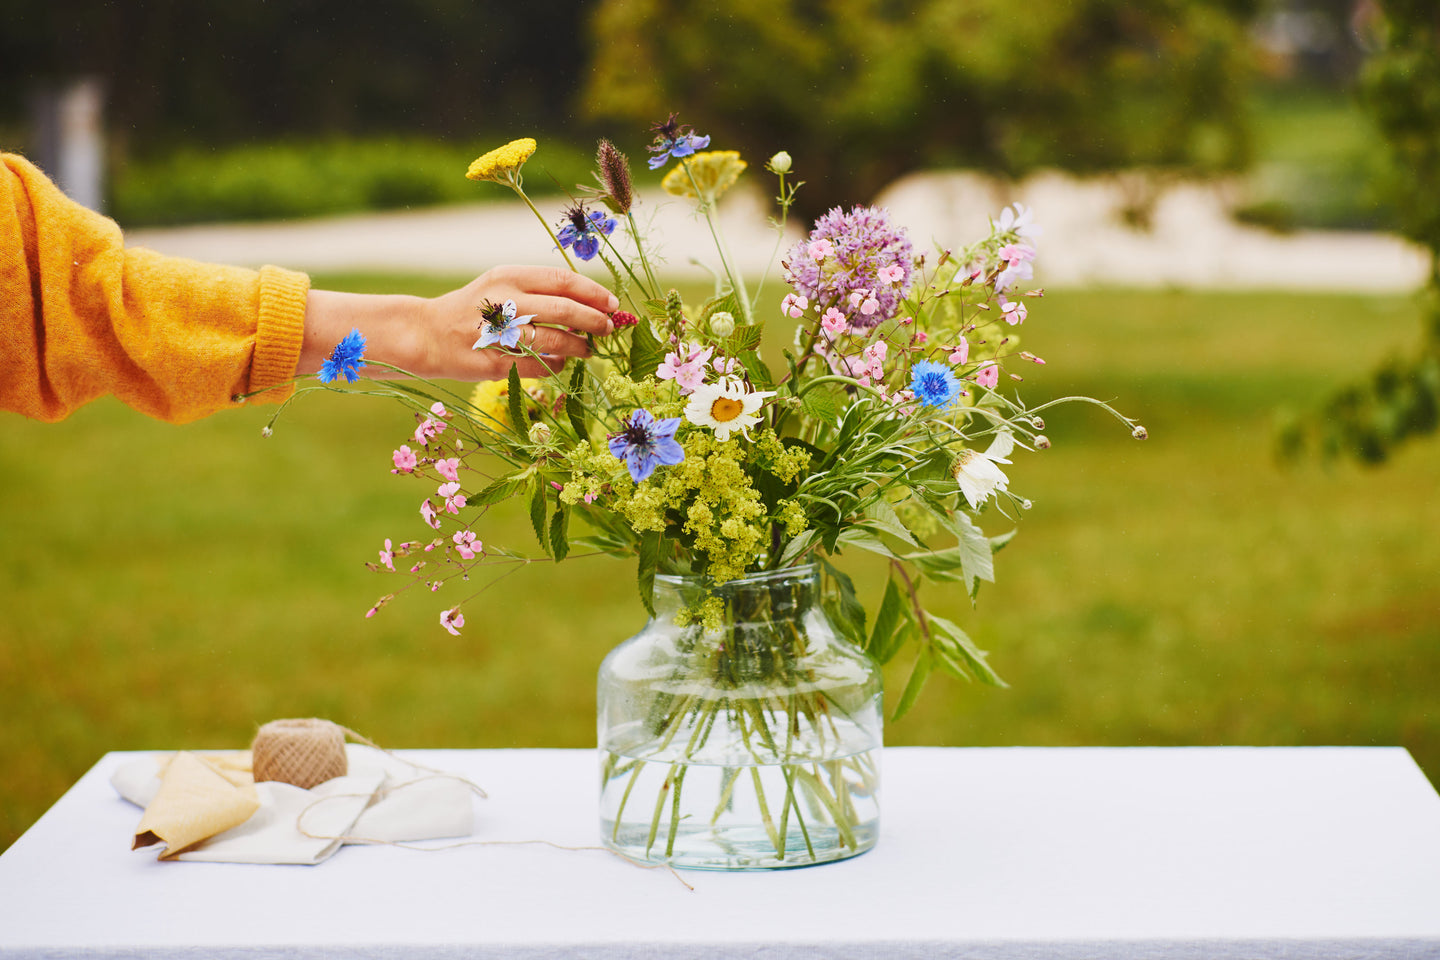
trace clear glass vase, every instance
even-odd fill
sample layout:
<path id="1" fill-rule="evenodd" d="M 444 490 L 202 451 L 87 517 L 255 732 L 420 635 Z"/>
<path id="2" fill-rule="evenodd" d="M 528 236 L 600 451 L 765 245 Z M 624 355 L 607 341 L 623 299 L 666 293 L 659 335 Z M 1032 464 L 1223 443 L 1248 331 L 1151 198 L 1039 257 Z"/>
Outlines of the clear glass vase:
<path id="1" fill-rule="evenodd" d="M 759 574 L 708 588 L 696 578 L 658 576 L 655 585 L 655 614 L 640 632 L 615 648 L 602 663 L 598 684 L 598 738 L 601 762 L 601 828 L 604 844 L 633 859 L 701 869 L 762 869 L 801 866 L 847 858 L 873 847 L 878 837 L 883 705 L 881 673 L 874 660 L 836 631 L 822 610 L 817 569 L 806 566 Z M 708 630 L 684 616 L 712 594 L 723 603 L 723 624 Z"/>

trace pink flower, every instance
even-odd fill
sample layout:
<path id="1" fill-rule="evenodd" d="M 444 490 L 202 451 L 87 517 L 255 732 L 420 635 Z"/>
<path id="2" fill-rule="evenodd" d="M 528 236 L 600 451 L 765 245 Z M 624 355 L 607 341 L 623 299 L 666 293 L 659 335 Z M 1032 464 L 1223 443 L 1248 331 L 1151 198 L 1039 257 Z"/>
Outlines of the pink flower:
<path id="1" fill-rule="evenodd" d="M 861 314 L 868 317 L 878 312 L 879 308 L 879 303 L 872 290 L 863 288 L 850 292 L 850 299 L 851 305 L 859 308 Z"/>
<path id="2" fill-rule="evenodd" d="M 445 459 L 438 459 L 435 463 L 436 470 L 441 476 L 450 481 L 454 482 L 458 482 L 458 474 L 459 458 L 447 458 Z"/>
<path id="3" fill-rule="evenodd" d="M 413 472 L 418 462 L 415 453 L 406 445 L 402 445 L 392 453 L 392 458 L 395 469 L 391 472 L 404 473 Z"/>
<path id="4" fill-rule="evenodd" d="M 440 525 L 436 511 L 428 498 L 421 504 L 420 512 L 425 522 L 434 529 L 439 529 Z"/>
<path id="5" fill-rule="evenodd" d="M 1002 316 L 1009 324 L 1016 325 L 1024 322 L 1028 315 L 1028 311 L 1024 303 L 1017 301 L 1010 301 L 1002 295 L 998 299 L 1001 306 Z"/>
<path id="6" fill-rule="evenodd" d="M 809 244 L 808 251 L 810 256 L 814 261 L 819 262 L 823 261 L 826 257 L 833 256 L 834 252 L 833 244 L 827 239 L 822 239 Z"/>
<path id="7" fill-rule="evenodd" d="M 957 365 L 967 364 L 970 350 L 970 345 L 966 339 L 962 338 L 948 357 L 949 363 Z"/>
<path id="8" fill-rule="evenodd" d="M 436 401 L 430 408 L 431 413 L 436 417 L 441 418 L 449 416 L 449 414 L 442 402 Z"/>
<path id="9" fill-rule="evenodd" d="M 848 330 L 848 321 L 842 313 L 832 306 L 826 312 L 821 320 L 821 328 L 832 342 Z"/>
<path id="10" fill-rule="evenodd" d="M 691 346 L 682 341 L 677 344 L 677 351 L 667 354 L 665 359 L 656 370 L 656 376 L 661 379 L 673 379 L 681 388 L 682 394 L 689 394 L 704 382 L 707 366 L 714 352 L 714 347 Z"/>
<path id="11" fill-rule="evenodd" d="M 888 352 L 888 344 L 884 341 L 876 341 L 865 348 L 862 355 L 868 375 L 878 380 L 884 376 L 883 362 Z"/>
<path id="12" fill-rule="evenodd" d="M 917 331 L 914 336 L 914 340 L 917 345 L 924 345 L 928 340 L 928 333 L 924 331 Z"/>
<path id="13" fill-rule="evenodd" d="M 893 264 L 882 268 L 877 272 L 878 279 L 885 283 L 899 283 L 905 278 L 906 272 L 904 268 L 897 264 Z"/>
<path id="14" fill-rule="evenodd" d="M 786 295 L 782 302 L 782 314 L 799 319 L 809 307 L 809 302 L 806 296 L 792 293 Z"/>
<path id="15" fill-rule="evenodd" d="M 422 445 L 427 445 L 444 431 L 447 425 L 442 421 L 431 418 L 427 418 L 418 425 L 414 435 L 415 441 Z"/>
<path id="16" fill-rule="evenodd" d="M 711 362 L 712 369 L 722 376 L 726 376 L 734 374 L 738 372 L 741 366 L 740 362 L 737 358 L 729 357 L 718 357 Z"/>
<path id="17" fill-rule="evenodd" d="M 391 539 L 386 538 L 384 542 L 384 548 L 379 553 L 380 562 L 392 572 L 395 570 L 393 563 L 394 554 Z"/>
<path id="18" fill-rule="evenodd" d="M 445 499 L 445 509 L 452 514 L 458 514 L 461 509 L 466 506 L 467 501 L 465 496 L 460 491 L 460 483 L 451 481 L 439 486 L 437 494 Z M 434 525 L 438 528 L 438 524 Z"/>
<path id="19" fill-rule="evenodd" d="M 977 371 L 975 375 L 975 383 L 988 389 L 993 389 L 997 386 L 999 377 L 999 368 L 997 364 L 990 362 L 981 366 Z"/>
<path id="20" fill-rule="evenodd" d="M 471 560 L 475 558 L 477 550 L 483 549 L 483 544 L 477 541 L 476 536 L 473 532 L 466 530 L 455 533 L 452 539 L 456 545 L 457 550 L 464 559 Z"/>
<path id="21" fill-rule="evenodd" d="M 463 614 L 457 606 L 442 612 L 440 615 L 440 625 L 454 636 L 460 636 L 459 628 L 463 627 L 465 622 Z"/>

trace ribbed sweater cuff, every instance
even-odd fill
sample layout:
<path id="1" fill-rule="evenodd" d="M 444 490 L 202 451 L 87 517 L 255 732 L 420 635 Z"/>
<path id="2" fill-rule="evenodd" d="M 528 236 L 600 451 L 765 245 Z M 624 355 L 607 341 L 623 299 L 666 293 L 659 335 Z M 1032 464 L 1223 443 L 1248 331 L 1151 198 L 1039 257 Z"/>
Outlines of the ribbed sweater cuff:
<path id="1" fill-rule="evenodd" d="M 263 266 L 260 272 L 259 310 L 254 353 L 250 378 L 250 391 L 257 391 L 283 383 L 293 377 L 299 360 L 303 339 L 306 303 L 310 282 L 308 275 L 272 266 Z"/>

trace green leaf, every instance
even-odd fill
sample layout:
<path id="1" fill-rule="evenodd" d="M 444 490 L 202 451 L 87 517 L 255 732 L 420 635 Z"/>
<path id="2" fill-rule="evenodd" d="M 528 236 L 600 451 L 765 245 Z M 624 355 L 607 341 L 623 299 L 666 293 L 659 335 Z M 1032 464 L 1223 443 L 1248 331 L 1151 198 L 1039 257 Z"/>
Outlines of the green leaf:
<path id="1" fill-rule="evenodd" d="M 568 535 L 568 511 L 565 507 L 559 506 L 550 518 L 549 533 L 550 551 L 556 561 L 563 560 L 568 553 L 569 548 Z"/>
<path id="2" fill-rule="evenodd" d="M 516 480 L 507 477 L 494 481 L 473 497 L 467 497 L 468 504 L 475 506 L 488 506 L 510 497 L 520 485 Z"/>
<path id="3" fill-rule="evenodd" d="M 866 507 L 864 512 L 870 526 L 877 528 L 914 547 L 920 546 L 913 535 L 900 519 L 893 507 L 885 498 L 879 497 Z"/>
<path id="4" fill-rule="evenodd" d="M 987 663 L 988 654 L 977 647 L 964 631 L 951 621 L 932 615 L 927 615 L 929 623 L 940 630 L 940 635 L 932 634 L 936 648 L 943 656 L 955 660 L 968 675 L 965 679 L 975 678 L 989 685 L 1001 687 L 1008 686 Z"/>
<path id="5" fill-rule="evenodd" d="M 548 550 L 548 543 L 546 533 L 547 504 L 546 493 L 547 482 L 542 476 L 536 475 L 533 487 L 530 505 L 530 518 L 535 535 L 542 549 Z"/>
<path id="6" fill-rule="evenodd" d="M 516 432 L 523 437 L 528 436 L 528 422 L 524 412 L 523 397 L 523 390 L 517 364 L 511 366 L 508 377 L 508 402 L 510 417 Z"/>
<path id="7" fill-rule="evenodd" d="M 838 588 L 838 599 L 828 604 L 827 609 L 836 619 L 836 624 L 846 636 L 862 648 L 866 644 L 865 626 L 866 614 L 863 606 L 858 599 L 853 582 L 850 577 L 823 559 L 822 565 L 828 576 L 834 580 Z"/>
<path id="8" fill-rule="evenodd" d="M 835 540 L 834 547 L 853 546 L 889 558 L 898 559 L 895 553 L 877 536 L 860 525 L 840 528 L 839 534 Z"/>
<path id="9" fill-rule="evenodd" d="M 763 391 L 771 389 L 774 385 L 773 375 L 766 364 L 762 361 L 757 353 L 752 351 L 740 354 L 739 359 L 756 388 Z"/>
<path id="10" fill-rule="evenodd" d="M 565 402 L 565 407 L 570 423 L 578 438 L 583 442 L 588 441 L 588 431 L 585 421 L 583 405 L 580 398 L 583 394 L 586 366 L 584 362 L 576 360 Z"/>
<path id="11" fill-rule="evenodd" d="M 738 325 L 724 343 L 725 351 L 731 356 L 738 357 L 756 352 L 761 344 L 763 336 L 763 324 Z"/>
<path id="12" fill-rule="evenodd" d="M 839 416 L 840 408 L 832 394 L 824 389 L 812 389 L 802 394 L 801 401 L 804 408 L 818 423 L 828 426 L 835 423 Z"/>
<path id="13" fill-rule="evenodd" d="M 928 647 L 922 647 L 891 720 L 897 721 L 912 708 L 933 668 L 933 655 Z"/>
<path id="14" fill-rule="evenodd" d="M 632 380 L 638 381 L 653 374 L 663 360 L 665 354 L 665 350 L 659 339 L 655 336 L 651 323 L 642 318 L 633 328 L 631 346 L 629 375 Z"/>
<path id="15" fill-rule="evenodd" d="M 649 531 L 642 536 L 639 543 L 638 586 L 642 602 L 651 617 L 655 617 L 654 598 L 654 583 L 657 572 L 663 536 L 657 531 Z"/>
<path id="16" fill-rule="evenodd" d="M 886 663 L 892 658 L 899 646 L 893 642 L 900 633 L 899 626 L 908 608 L 903 596 L 892 577 L 887 582 L 887 587 L 875 619 L 866 650 L 880 663 Z"/>

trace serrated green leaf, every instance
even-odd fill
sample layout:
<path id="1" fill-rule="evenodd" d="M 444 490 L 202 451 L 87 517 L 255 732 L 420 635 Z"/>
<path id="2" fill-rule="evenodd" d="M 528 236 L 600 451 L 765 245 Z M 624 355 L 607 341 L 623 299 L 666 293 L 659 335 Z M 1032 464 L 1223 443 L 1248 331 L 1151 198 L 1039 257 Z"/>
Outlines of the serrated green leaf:
<path id="1" fill-rule="evenodd" d="M 530 518 L 535 535 L 542 549 L 548 551 L 548 543 L 546 533 L 547 505 L 546 492 L 547 483 L 542 476 L 536 475 L 531 495 L 530 510 Z"/>
<path id="2" fill-rule="evenodd" d="M 654 333 L 651 323 L 643 317 L 633 328 L 630 356 L 630 366 L 629 375 L 632 380 L 638 381 L 653 374 L 663 360 L 665 353 L 664 347 Z"/>
<path id="3" fill-rule="evenodd" d="M 962 512 L 957 512 L 951 516 L 949 527 L 959 540 L 956 549 L 959 554 L 967 590 L 973 595 L 980 580 L 994 582 L 993 558 L 990 541 L 968 515 Z"/>
<path id="4" fill-rule="evenodd" d="M 510 417 L 516 433 L 523 437 L 528 436 L 528 423 L 524 412 L 523 397 L 523 390 L 517 364 L 512 364 L 508 376 L 508 403 Z"/>
<path id="5" fill-rule="evenodd" d="M 840 408 L 832 395 L 827 391 L 819 389 L 812 389 L 802 395 L 801 400 L 804 409 L 820 424 L 829 425 L 834 423 L 839 416 Z"/>
<path id="6" fill-rule="evenodd" d="M 763 337 L 763 324 L 738 325 L 724 343 L 726 353 L 732 356 L 739 357 L 745 354 L 757 351 L 761 344 Z"/>
<path id="7" fill-rule="evenodd" d="M 494 481 L 473 497 L 467 497 L 467 502 L 474 506 L 485 506 L 500 502 L 513 494 L 520 485 L 516 480 L 507 477 Z"/>
<path id="8" fill-rule="evenodd" d="M 551 517 L 549 528 L 550 552 L 556 561 L 563 560 L 568 553 L 569 548 L 568 533 L 568 517 L 569 511 L 563 506 L 559 506 Z"/>
<path id="9" fill-rule="evenodd" d="M 585 423 L 584 410 L 581 398 L 583 394 L 586 366 L 583 361 L 576 361 L 574 370 L 572 374 L 565 402 L 565 407 L 569 421 L 578 438 L 583 442 L 588 440 L 588 430 Z"/>
<path id="10" fill-rule="evenodd" d="M 916 660 L 912 671 L 891 719 L 897 721 L 912 708 L 933 668 L 933 655 L 928 647 L 922 647 Z"/>
<path id="11" fill-rule="evenodd" d="M 655 617 L 654 598 L 654 583 L 657 572 L 662 540 L 661 533 L 651 530 L 641 537 L 638 547 L 639 556 L 637 581 L 642 602 L 651 617 Z"/>
<path id="12" fill-rule="evenodd" d="M 762 361 L 757 353 L 752 351 L 740 355 L 739 359 L 756 389 L 763 391 L 772 389 L 774 385 L 773 375 L 767 365 Z"/>

